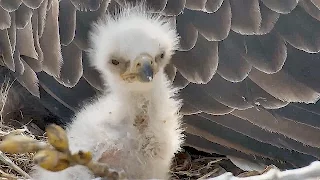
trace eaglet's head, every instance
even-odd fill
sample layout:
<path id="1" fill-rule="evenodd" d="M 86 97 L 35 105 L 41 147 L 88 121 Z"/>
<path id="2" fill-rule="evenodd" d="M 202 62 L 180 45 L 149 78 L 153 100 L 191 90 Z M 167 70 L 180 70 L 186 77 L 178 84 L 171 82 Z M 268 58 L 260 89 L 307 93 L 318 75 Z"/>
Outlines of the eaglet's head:
<path id="1" fill-rule="evenodd" d="M 179 43 L 177 34 L 173 25 L 166 19 L 147 13 L 143 5 L 136 6 L 129 6 L 121 9 L 120 12 L 113 16 L 109 15 L 104 19 L 94 24 L 93 29 L 90 35 L 91 49 L 89 54 L 92 65 L 102 74 L 102 78 L 106 80 L 108 86 L 119 85 L 125 88 L 142 89 L 149 87 L 156 80 L 158 76 L 164 75 L 163 70 L 170 60 Z"/>

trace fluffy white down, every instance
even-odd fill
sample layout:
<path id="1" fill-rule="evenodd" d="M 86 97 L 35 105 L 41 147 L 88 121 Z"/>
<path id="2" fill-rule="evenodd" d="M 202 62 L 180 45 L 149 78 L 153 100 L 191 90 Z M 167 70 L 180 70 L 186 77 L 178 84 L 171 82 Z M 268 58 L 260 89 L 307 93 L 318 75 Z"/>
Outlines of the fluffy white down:
<path id="1" fill-rule="evenodd" d="M 128 40 L 118 46 L 114 46 L 110 43 L 117 44 L 117 42 L 122 41 L 120 30 L 133 28 L 138 29 L 145 33 L 149 33 L 158 43 L 156 46 L 166 49 L 166 60 L 170 59 L 177 47 L 178 39 L 176 34 L 166 21 L 146 14 L 142 4 L 135 7 L 127 7 L 119 14 L 114 18 L 107 17 L 107 21 L 101 21 L 95 25 L 95 29 L 91 37 L 92 44 L 92 48 L 90 56 L 94 67 L 101 71 L 109 87 L 109 91 L 95 100 L 91 103 L 87 104 L 77 113 L 72 122 L 67 128 L 67 132 L 70 142 L 71 151 L 85 150 L 93 152 L 94 160 L 98 160 L 104 152 L 110 152 L 120 151 L 114 155 L 114 159 L 110 158 L 107 162 L 113 169 L 124 169 L 129 179 L 167 179 L 169 176 L 169 170 L 172 159 L 175 153 L 179 151 L 183 140 L 181 125 L 181 116 L 178 114 L 182 103 L 176 97 L 177 90 L 171 87 L 171 83 L 167 78 L 162 67 L 155 76 L 153 82 L 146 85 L 141 84 L 130 86 L 125 86 L 123 82 L 119 82 L 117 78 L 110 78 L 110 72 L 105 71 L 103 61 L 107 57 L 109 51 L 116 51 L 111 48 L 118 48 L 120 54 L 128 57 L 133 56 L 143 50 L 151 54 L 157 53 L 155 46 L 150 44 L 139 37 Z M 86 168 L 81 166 L 75 166 L 60 172 L 50 172 L 36 167 L 32 174 L 33 178 L 37 180 L 88 180 L 94 178 Z M 146 114 L 146 122 L 139 122 L 144 126 L 136 126 L 136 116 L 142 114 Z M 145 42 L 137 46 L 129 46 L 134 42 L 136 43 L 140 41 Z M 125 49 L 127 44 L 129 49 Z"/>

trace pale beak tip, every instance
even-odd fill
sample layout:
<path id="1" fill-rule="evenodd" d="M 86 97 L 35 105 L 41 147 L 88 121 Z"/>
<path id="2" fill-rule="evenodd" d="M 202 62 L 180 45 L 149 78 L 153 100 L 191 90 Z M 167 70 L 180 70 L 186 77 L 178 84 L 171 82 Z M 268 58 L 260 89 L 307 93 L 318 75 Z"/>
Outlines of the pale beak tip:
<path id="1" fill-rule="evenodd" d="M 151 82 L 153 79 L 153 69 L 151 65 L 152 64 L 147 63 L 145 65 L 144 63 L 140 71 L 140 77 L 143 83 L 144 82 Z"/>

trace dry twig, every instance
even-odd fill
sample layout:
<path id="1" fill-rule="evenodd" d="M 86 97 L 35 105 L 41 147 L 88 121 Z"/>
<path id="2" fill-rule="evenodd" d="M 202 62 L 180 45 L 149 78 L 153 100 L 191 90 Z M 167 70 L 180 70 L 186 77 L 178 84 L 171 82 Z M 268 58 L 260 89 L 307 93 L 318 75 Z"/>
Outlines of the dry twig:
<path id="1" fill-rule="evenodd" d="M 204 179 L 217 176 L 225 172 L 227 172 L 218 164 L 222 161 L 227 159 L 226 158 L 216 157 L 208 157 L 196 155 L 190 155 L 190 154 L 186 152 L 182 152 L 182 153 L 177 154 L 173 162 L 173 165 L 171 171 L 172 177 L 173 175 L 172 179 Z"/>

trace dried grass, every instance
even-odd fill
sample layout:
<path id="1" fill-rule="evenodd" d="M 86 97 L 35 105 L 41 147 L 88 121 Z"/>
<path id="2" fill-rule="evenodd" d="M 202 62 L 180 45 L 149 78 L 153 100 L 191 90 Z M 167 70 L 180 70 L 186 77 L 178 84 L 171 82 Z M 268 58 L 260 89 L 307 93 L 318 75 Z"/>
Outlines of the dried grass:
<path id="1" fill-rule="evenodd" d="M 3 171 L 2 174 L 5 173 L 17 178 L 31 178 L 28 174 L 30 171 L 33 165 L 33 161 L 34 153 L 13 154 L 2 153 L 0 150 L 0 161 L 1 159 L 0 165 L 0 169 Z M 10 134 L 17 134 L 31 137 L 35 139 L 42 139 L 42 141 L 46 141 L 46 139 L 43 135 L 43 137 L 35 137 L 27 128 L 23 129 L 15 129 L 12 127 L 1 125 L 1 128 L 0 126 L 1 131 L 0 138 L 2 138 Z"/>
<path id="2" fill-rule="evenodd" d="M 0 179 L 11 179 L 30 178 L 29 173 L 33 165 L 33 159 L 34 153 L 14 154 L 10 154 L 4 153 L 0 151 Z M 11 83 L 9 79 L 5 79 L 5 81 L 1 84 L 0 89 L 0 141 L 6 136 L 15 134 L 16 135 L 20 134 L 21 135 L 28 136 L 42 141 L 46 141 L 46 138 L 43 136 L 37 136 L 33 135 L 33 133 L 29 131 L 26 125 L 23 125 L 22 128 L 16 129 L 18 128 L 7 125 L 9 123 L 4 121 L 4 118 L 6 114 L 5 109 L 6 105 L 11 101 L 8 99 L 10 90 L 14 82 L 13 80 Z"/>
<path id="3" fill-rule="evenodd" d="M 181 179 L 185 180 L 194 179 L 206 179 L 216 177 L 220 175 L 230 171 L 234 174 L 238 174 L 244 172 L 233 165 L 229 159 L 223 156 L 217 155 L 213 155 L 199 152 L 190 148 L 186 148 L 186 151 L 181 153 L 177 154 L 173 161 L 173 164 L 171 170 L 172 180 Z"/>

